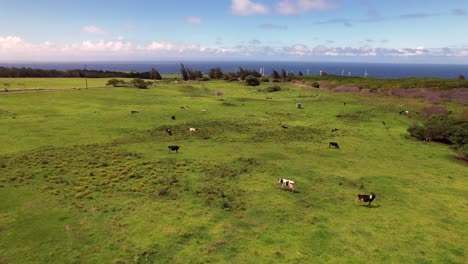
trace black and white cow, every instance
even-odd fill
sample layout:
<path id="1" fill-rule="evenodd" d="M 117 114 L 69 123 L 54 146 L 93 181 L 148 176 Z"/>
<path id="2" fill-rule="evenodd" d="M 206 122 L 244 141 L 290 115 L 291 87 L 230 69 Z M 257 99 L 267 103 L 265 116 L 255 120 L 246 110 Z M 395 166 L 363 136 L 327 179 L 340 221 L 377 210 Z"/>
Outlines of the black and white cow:
<path id="1" fill-rule="evenodd" d="M 337 149 L 339 149 L 339 147 L 338 143 L 334 142 L 329 142 L 329 148 L 333 147 Z"/>
<path id="2" fill-rule="evenodd" d="M 181 146 L 175 145 L 170 145 L 172 146 L 168 146 L 169 152 L 174 151 L 177 153 L 178 153 L 178 151 L 180 147 Z"/>
<path id="3" fill-rule="evenodd" d="M 362 194 L 358 194 L 356 199 L 355 202 L 357 204 L 361 204 L 363 202 L 368 202 L 368 206 L 370 207 L 372 202 L 376 197 L 376 196 L 372 191 L 370 195 Z"/>
<path id="4" fill-rule="evenodd" d="M 295 183 L 294 181 L 281 178 L 279 178 L 277 182 L 281 184 L 281 189 L 283 189 L 285 187 L 289 188 L 292 191 L 290 192 L 295 192 Z"/>

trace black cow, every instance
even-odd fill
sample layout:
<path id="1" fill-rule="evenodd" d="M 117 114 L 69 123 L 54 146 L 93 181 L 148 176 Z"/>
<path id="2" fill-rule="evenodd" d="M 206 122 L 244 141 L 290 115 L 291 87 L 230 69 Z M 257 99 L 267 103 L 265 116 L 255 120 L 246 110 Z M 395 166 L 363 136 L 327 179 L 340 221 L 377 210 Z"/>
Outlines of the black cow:
<path id="1" fill-rule="evenodd" d="M 176 117 L 174 116 L 170 117 L 173 119 L 171 120 L 176 120 Z"/>
<path id="2" fill-rule="evenodd" d="M 133 110 L 131 110 L 131 114 L 135 114 L 140 112 L 139 111 Z"/>
<path id="3" fill-rule="evenodd" d="M 376 197 L 376 196 L 372 191 L 370 195 L 362 194 L 358 194 L 356 199 L 355 202 L 357 204 L 361 204 L 363 202 L 368 202 L 368 207 L 372 206 L 371 205 L 371 203 Z"/>
<path id="4" fill-rule="evenodd" d="M 180 147 L 177 145 L 170 145 L 172 146 L 168 146 L 169 152 L 170 154 L 171 151 L 175 151 L 177 154 Z"/>
<path id="5" fill-rule="evenodd" d="M 167 128 L 166 130 L 166 134 L 170 136 L 172 136 L 172 129 L 171 128 Z"/>
<path id="6" fill-rule="evenodd" d="M 329 148 L 332 147 L 337 148 L 335 149 L 339 149 L 339 147 L 338 143 L 334 142 L 329 142 Z"/>
<path id="7" fill-rule="evenodd" d="M 334 128 L 330 131 L 332 132 L 336 132 L 340 130 L 338 128 Z"/>

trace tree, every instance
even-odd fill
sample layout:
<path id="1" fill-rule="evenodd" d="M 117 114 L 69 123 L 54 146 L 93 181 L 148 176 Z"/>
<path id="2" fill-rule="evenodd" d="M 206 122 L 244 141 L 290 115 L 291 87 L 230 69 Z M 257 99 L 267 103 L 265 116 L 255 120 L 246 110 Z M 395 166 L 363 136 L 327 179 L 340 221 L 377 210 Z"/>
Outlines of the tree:
<path id="1" fill-rule="evenodd" d="M 187 71 L 184 65 L 185 64 L 181 64 L 180 71 L 182 78 L 185 81 L 187 81 L 189 78 Z"/>
<path id="2" fill-rule="evenodd" d="M 163 79 L 162 78 L 159 72 L 154 68 L 152 68 L 150 74 L 150 79 L 159 80 Z"/>
<path id="3" fill-rule="evenodd" d="M 215 67 L 217 68 L 211 68 L 209 72 L 209 77 L 212 79 L 222 79 L 223 77 L 223 73 L 220 67 Z"/>
<path id="4" fill-rule="evenodd" d="M 132 88 L 133 87 L 135 87 L 141 89 L 147 89 L 147 84 L 144 80 L 139 78 L 136 78 L 131 81 Z"/>
<path id="5" fill-rule="evenodd" d="M 273 70 L 271 76 L 274 80 L 276 80 L 280 79 L 280 77 L 279 73 L 275 70 Z"/>
<path id="6" fill-rule="evenodd" d="M 187 69 L 188 77 L 189 80 L 196 80 L 200 78 L 203 78 L 203 75 L 201 71 L 197 70 Z"/>
<path id="7" fill-rule="evenodd" d="M 286 81 L 287 75 L 286 71 L 283 69 L 281 71 L 281 79 L 284 81 Z"/>
<path id="8" fill-rule="evenodd" d="M 299 71 L 298 74 L 298 76 L 303 76 L 303 75 L 302 71 Z"/>
<path id="9" fill-rule="evenodd" d="M 256 86 L 260 85 L 260 83 L 258 79 L 254 76 L 252 75 L 248 75 L 247 77 L 246 75 L 245 81 L 248 86 Z"/>
<path id="10" fill-rule="evenodd" d="M 458 77 L 458 80 L 465 80 L 465 76 L 460 74 Z"/>

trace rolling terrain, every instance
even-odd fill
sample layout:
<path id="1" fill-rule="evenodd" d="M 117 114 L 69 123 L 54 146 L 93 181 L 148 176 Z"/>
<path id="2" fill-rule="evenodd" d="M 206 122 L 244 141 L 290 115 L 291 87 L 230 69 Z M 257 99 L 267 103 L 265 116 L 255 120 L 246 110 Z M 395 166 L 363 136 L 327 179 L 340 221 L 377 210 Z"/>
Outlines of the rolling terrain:
<path id="1" fill-rule="evenodd" d="M 447 145 L 418 141 L 408 136 L 407 128 L 421 117 L 401 115 L 402 106 L 411 113 L 431 104 L 421 99 L 338 93 L 280 82 L 281 91 L 265 92 L 270 84 L 249 88 L 236 82 L 212 81 L 207 82 L 163 83 L 149 89 L 115 88 L 1 95 L 0 103 L 0 263 L 323 263 L 464 263 L 466 259 L 467 168 Z M 356 194 L 372 192 L 377 196 L 371 207 L 354 205 Z M 296 193 L 280 190 L 277 178 L 296 180 Z M 447 102 L 446 107 L 456 114 L 464 110 L 462 105 Z M 180 145 L 179 153 L 169 153 L 167 145 Z M 338 142 L 341 149 L 328 148 L 329 141 Z M 173 136 L 166 135 L 165 128 L 172 128 Z M 190 127 L 198 128 L 197 132 L 189 132 Z M 298 101 L 303 109 L 295 108 Z"/>

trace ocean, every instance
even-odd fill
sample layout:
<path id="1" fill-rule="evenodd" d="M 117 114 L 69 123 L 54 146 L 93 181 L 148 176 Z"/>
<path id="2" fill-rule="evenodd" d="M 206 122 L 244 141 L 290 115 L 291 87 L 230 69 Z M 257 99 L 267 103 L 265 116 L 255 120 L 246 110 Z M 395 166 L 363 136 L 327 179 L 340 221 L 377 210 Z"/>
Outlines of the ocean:
<path id="1" fill-rule="evenodd" d="M 225 72 L 236 71 L 241 67 L 248 69 L 254 69 L 258 71 L 263 67 L 265 74 L 269 74 L 274 70 L 281 71 L 281 69 L 297 74 L 300 70 L 305 75 L 318 75 L 321 70 L 329 74 L 340 75 L 363 76 L 367 73 L 368 77 L 396 78 L 411 77 L 457 78 L 460 74 L 468 77 L 468 65 L 452 64 L 454 65 L 438 64 L 398 64 L 382 63 L 316 62 L 250 61 L 189 61 L 184 63 L 185 67 L 195 70 L 199 70 L 206 73 L 210 68 L 219 67 Z M 167 61 L 163 62 L 45 62 L 23 63 L 4 63 L 0 62 L 0 66 L 7 67 L 28 67 L 42 69 L 68 70 L 75 69 L 83 69 L 85 63 L 88 70 L 130 71 L 150 71 L 154 66 L 161 74 L 178 73 L 179 71 L 181 62 L 170 62 Z"/>

